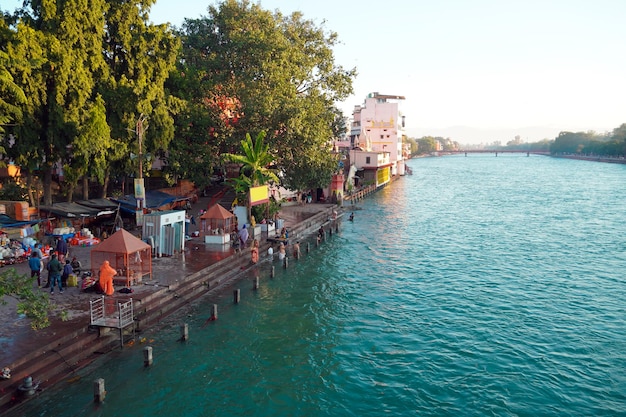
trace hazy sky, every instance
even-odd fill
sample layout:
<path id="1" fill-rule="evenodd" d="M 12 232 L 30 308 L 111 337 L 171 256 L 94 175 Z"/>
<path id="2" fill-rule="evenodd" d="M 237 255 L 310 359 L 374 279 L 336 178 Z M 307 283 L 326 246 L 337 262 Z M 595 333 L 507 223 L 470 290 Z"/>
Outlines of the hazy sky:
<path id="1" fill-rule="evenodd" d="M 263 8 L 288 14 L 297 10 L 326 30 L 336 32 L 342 44 L 335 48 L 335 62 L 346 68 L 356 67 L 359 74 L 354 83 L 355 94 L 339 105 L 347 115 L 371 92 L 405 95 L 402 109 L 410 136 L 437 135 L 448 137 L 463 143 L 499 140 L 505 142 L 517 135 L 528 141 L 553 138 L 561 131 L 609 131 L 626 122 L 626 26 L 623 21 L 626 14 L 626 0 L 399 0 L 384 1 L 362 0 L 259 0 Z M 150 16 L 155 23 L 169 22 L 179 27 L 185 17 L 196 18 L 207 14 L 207 6 L 216 2 L 197 0 L 157 0 Z M 22 0 L 3 0 L 3 9 L 12 9 Z"/>

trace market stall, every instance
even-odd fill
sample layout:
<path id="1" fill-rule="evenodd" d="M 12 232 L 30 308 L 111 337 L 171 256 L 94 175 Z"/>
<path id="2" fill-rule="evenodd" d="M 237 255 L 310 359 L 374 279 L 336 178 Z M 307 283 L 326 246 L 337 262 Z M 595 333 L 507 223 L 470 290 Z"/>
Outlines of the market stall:
<path id="1" fill-rule="evenodd" d="M 115 284 L 128 286 L 142 282 L 145 277 L 152 279 L 152 268 L 151 247 L 147 244 L 124 229 L 121 229 L 115 233 L 101 243 L 94 247 L 91 252 L 91 263 L 92 275 L 97 278 L 99 273 L 100 267 L 105 261 L 109 261 L 110 266 L 116 270 L 117 274 L 114 278 Z"/>

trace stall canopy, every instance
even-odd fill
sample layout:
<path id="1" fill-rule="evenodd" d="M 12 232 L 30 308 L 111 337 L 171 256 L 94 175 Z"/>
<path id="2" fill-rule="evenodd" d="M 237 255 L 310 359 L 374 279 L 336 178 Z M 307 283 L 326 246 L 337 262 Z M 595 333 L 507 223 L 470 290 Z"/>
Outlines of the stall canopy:
<path id="1" fill-rule="evenodd" d="M 189 197 L 179 197 L 160 191 L 153 190 L 145 192 L 145 208 L 152 209 L 158 209 L 163 207 L 170 208 L 174 203 L 182 201 L 189 200 Z M 135 213 L 137 205 L 137 199 L 132 195 L 127 195 L 116 199 L 111 199 L 114 203 L 119 203 L 121 210 L 127 213 Z"/>
<path id="2" fill-rule="evenodd" d="M 108 199 L 104 198 L 95 199 L 85 200 L 76 201 L 77 204 L 91 208 L 97 209 L 105 214 L 107 214 L 103 212 L 109 212 L 117 210 L 120 204 L 115 203 Z"/>
<path id="3" fill-rule="evenodd" d="M 133 283 L 141 282 L 145 276 L 152 279 L 151 246 L 134 236 L 123 228 L 115 233 L 92 249 L 91 254 L 91 262 L 92 274 L 97 277 L 100 267 L 105 260 L 108 260 L 110 264 L 119 273 L 113 278 L 116 281 L 122 280 L 125 285 L 129 286 Z"/>
<path id="4" fill-rule="evenodd" d="M 205 213 L 200 216 L 201 223 L 200 224 L 200 232 L 203 234 L 230 234 L 234 226 L 234 221 L 235 215 L 220 205 L 217 204 L 210 207 Z"/>
<path id="5" fill-rule="evenodd" d="M 38 210 L 47 212 L 55 216 L 70 218 L 94 218 L 105 215 L 109 215 L 115 213 L 116 206 L 105 208 L 96 208 L 81 204 L 75 203 L 62 202 L 60 203 L 55 203 L 51 205 L 40 206 Z"/>

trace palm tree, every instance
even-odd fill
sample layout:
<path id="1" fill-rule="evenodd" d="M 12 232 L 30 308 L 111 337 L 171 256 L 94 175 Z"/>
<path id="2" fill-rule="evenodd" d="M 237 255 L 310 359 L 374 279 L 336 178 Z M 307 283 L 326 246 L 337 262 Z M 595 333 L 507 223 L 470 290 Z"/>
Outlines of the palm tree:
<path id="1" fill-rule="evenodd" d="M 257 186 L 264 185 L 271 181 L 279 184 L 279 179 L 274 170 L 268 167 L 274 160 L 273 156 L 269 151 L 269 145 L 264 144 L 264 140 L 266 135 L 265 131 L 260 131 L 254 143 L 249 133 L 246 134 L 246 138 L 241 141 L 242 150 L 242 154 L 234 154 L 226 153 L 222 155 L 222 160 L 241 165 L 240 174 L 239 178 L 234 178 L 230 181 L 238 197 L 248 195 L 251 188 Z M 247 203 L 248 211 L 248 219 L 251 215 L 251 207 Z"/>

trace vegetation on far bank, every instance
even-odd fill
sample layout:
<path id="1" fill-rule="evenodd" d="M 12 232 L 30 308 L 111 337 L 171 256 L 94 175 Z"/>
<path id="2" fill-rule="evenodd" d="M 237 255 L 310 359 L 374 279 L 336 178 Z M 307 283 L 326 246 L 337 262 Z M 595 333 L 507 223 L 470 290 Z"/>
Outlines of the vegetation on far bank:
<path id="1" fill-rule="evenodd" d="M 510 151 L 515 150 L 519 151 L 548 152 L 554 155 L 562 154 L 579 155 L 589 155 L 620 158 L 626 156 L 626 123 L 614 129 L 611 133 L 599 134 L 593 131 L 585 132 L 560 132 L 555 139 L 545 139 L 535 142 L 523 142 L 519 136 L 503 145 L 500 141 L 484 145 L 465 146 L 448 138 L 427 136 L 417 139 L 409 138 L 405 140 L 411 145 L 411 155 L 424 155 L 437 151 L 437 143 L 439 143 L 443 152 L 450 151 L 477 149 Z"/>

